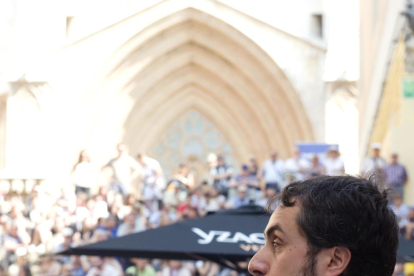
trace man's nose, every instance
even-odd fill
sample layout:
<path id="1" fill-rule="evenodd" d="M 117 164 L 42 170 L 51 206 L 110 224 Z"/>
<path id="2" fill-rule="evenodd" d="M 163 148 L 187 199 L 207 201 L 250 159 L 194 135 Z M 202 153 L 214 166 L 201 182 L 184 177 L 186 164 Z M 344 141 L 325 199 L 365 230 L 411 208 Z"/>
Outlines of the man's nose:
<path id="1" fill-rule="evenodd" d="M 262 257 L 262 250 L 259 250 L 250 261 L 249 263 L 248 270 L 252 275 L 257 276 L 263 276 L 268 274 L 269 267 L 268 266 L 268 265 Z"/>

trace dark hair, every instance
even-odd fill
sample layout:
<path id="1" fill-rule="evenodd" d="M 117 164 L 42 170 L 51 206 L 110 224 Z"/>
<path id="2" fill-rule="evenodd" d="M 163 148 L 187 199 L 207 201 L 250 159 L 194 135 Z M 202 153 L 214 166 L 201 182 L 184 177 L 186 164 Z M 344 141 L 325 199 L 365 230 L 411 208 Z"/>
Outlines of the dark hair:
<path id="1" fill-rule="evenodd" d="M 32 274 L 29 266 L 28 265 L 25 265 L 19 269 L 22 269 L 24 271 L 24 275 L 27 276 L 32 276 Z"/>
<path id="2" fill-rule="evenodd" d="M 296 204 L 301 208 L 297 220 L 301 232 L 308 239 L 309 249 L 309 257 L 314 258 L 323 248 L 331 248 L 336 246 L 349 248 L 351 255 L 351 260 L 343 274 L 347 275 L 380 276 L 389 276 L 393 274 L 396 261 L 396 254 L 398 246 L 398 227 L 395 216 L 388 204 L 387 195 L 388 191 L 380 191 L 372 176 L 368 179 L 364 179 L 350 176 L 325 176 L 294 182 L 285 187 L 279 197 L 275 197 L 269 202 L 268 207 L 274 206 L 276 201 L 286 207 L 291 207 Z"/>

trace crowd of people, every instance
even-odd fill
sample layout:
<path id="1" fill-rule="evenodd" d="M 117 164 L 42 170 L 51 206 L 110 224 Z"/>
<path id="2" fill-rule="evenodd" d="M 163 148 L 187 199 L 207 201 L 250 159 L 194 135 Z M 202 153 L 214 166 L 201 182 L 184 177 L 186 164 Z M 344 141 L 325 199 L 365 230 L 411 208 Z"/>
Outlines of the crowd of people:
<path id="1" fill-rule="evenodd" d="M 222 209 L 231 209 L 251 204 L 265 206 L 268 200 L 290 182 L 325 175 L 339 175 L 345 172 L 344 163 L 337 148 L 333 147 L 328 150 L 324 159 L 315 154 L 309 159 L 304 158 L 299 149 L 295 149 L 293 156 L 286 160 L 279 159 L 277 151 L 270 152 L 270 158 L 261 164 L 253 157 L 238 170 L 227 165 L 224 156 L 211 155 L 208 159 L 208 177 L 196 183 L 194 176 L 189 168 L 184 164 L 179 165 L 175 174 L 166 178 L 160 165 L 156 160 L 143 153 L 139 154 L 135 158 L 129 155 L 125 145 L 119 144 L 117 148 L 117 155 L 102 168 L 98 182 L 90 159 L 86 151 L 81 152 L 77 163 L 72 170 L 72 186 L 62 188 L 59 196 L 53 196 L 40 185 L 34 186 L 30 194 L 25 197 L 18 195 L 0 195 L 0 275 L 19 276 L 39 275 L 44 276 L 98 276 L 117 275 L 142 276 L 190 276 L 197 275 L 216 276 L 237 275 L 237 272 L 221 267 L 215 263 L 204 261 L 175 261 L 115 258 L 111 257 L 64 256 L 53 254 L 73 247 L 105 240 L 143 231 L 171 224 L 178 221 L 197 218 Z M 398 154 L 393 154 L 389 165 L 380 155 L 380 145 L 373 144 L 373 154 L 365 159 L 362 168 L 362 173 L 366 175 L 373 171 L 380 175 L 386 188 L 391 188 L 391 207 L 398 217 L 402 236 L 408 239 L 413 238 L 414 228 L 414 208 L 407 206 L 403 203 L 403 188 L 408 178 L 405 168 L 398 161 Z M 93 188 L 99 184 L 98 192 L 93 192 Z M 133 186 L 138 178 L 139 188 Z"/>

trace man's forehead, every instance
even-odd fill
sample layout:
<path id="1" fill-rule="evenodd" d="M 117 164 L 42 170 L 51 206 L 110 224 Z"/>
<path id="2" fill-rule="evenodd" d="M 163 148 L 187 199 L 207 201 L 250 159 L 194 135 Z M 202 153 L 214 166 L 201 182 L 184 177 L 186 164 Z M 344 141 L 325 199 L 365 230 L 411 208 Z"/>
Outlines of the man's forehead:
<path id="1" fill-rule="evenodd" d="M 296 219 L 299 212 L 300 211 L 298 206 L 286 207 L 282 205 L 278 205 L 274 212 L 272 214 L 270 218 L 267 226 L 265 232 L 272 228 L 273 226 L 278 225 L 287 232 L 298 229 L 297 221 Z"/>

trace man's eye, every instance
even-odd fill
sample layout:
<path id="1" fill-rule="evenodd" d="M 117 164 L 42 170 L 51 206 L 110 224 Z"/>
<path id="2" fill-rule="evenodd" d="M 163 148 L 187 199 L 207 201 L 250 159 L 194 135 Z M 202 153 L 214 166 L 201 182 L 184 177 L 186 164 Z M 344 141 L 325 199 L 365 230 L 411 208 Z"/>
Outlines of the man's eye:
<path id="1" fill-rule="evenodd" d="M 275 239 L 272 243 L 274 247 L 278 247 L 282 244 L 278 243 Z"/>

